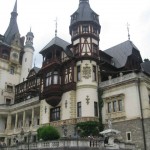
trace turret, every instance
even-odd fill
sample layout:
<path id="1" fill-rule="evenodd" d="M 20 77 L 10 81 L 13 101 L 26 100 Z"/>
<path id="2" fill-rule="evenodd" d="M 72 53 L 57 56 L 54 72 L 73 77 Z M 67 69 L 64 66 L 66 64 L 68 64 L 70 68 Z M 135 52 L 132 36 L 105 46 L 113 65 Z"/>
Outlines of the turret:
<path id="1" fill-rule="evenodd" d="M 77 82 L 76 86 L 77 90 L 76 92 L 77 112 L 77 117 L 97 117 L 98 115 L 98 98 L 97 94 L 98 82 L 98 72 L 99 50 L 99 36 L 101 27 L 99 22 L 99 18 L 97 14 L 91 9 L 89 2 L 89 0 L 79 0 L 79 6 L 77 10 L 71 15 L 70 32 L 72 43 L 72 47 L 76 62 Z"/>
<path id="2" fill-rule="evenodd" d="M 26 36 L 26 40 L 24 48 L 24 52 L 22 62 L 22 68 L 20 82 L 21 82 L 25 81 L 28 75 L 28 74 L 32 67 L 33 57 L 34 52 L 33 41 L 34 36 L 32 32 L 31 33 L 31 28 L 30 30 L 27 34 Z"/>
<path id="3" fill-rule="evenodd" d="M 99 21 L 99 17 L 91 8 L 89 2 L 89 0 L 80 0 L 78 9 L 71 15 L 70 32 L 71 37 L 74 51 L 74 55 L 78 57 L 78 58 L 90 56 L 91 59 L 96 58 L 98 57 L 99 41 L 99 36 L 101 27 Z"/>

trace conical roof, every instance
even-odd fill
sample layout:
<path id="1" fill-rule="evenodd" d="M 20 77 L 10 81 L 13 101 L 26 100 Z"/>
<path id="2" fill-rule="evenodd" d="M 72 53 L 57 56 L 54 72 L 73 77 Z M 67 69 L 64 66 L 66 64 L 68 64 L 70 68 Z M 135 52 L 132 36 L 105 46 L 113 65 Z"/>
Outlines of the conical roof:
<path id="1" fill-rule="evenodd" d="M 80 0 L 79 2 L 79 6 L 77 10 L 77 11 L 74 12 L 71 16 L 71 25 L 72 25 L 78 22 L 83 22 L 87 21 L 90 22 L 90 21 L 94 22 L 98 25 L 100 25 L 99 23 L 99 19 L 97 14 L 91 9 L 89 2 L 89 0 Z"/>
<path id="2" fill-rule="evenodd" d="M 17 0 L 16 0 L 13 11 L 11 14 L 11 17 L 9 25 L 4 35 L 5 37 L 5 42 L 9 44 L 11 44 L 11 40 L 13 39 L 14 35 L 18 33 L 19 34 L 20 34 L 19 31 L 17 21 L 17 14 L 18 16 L 17 9 Z"/>

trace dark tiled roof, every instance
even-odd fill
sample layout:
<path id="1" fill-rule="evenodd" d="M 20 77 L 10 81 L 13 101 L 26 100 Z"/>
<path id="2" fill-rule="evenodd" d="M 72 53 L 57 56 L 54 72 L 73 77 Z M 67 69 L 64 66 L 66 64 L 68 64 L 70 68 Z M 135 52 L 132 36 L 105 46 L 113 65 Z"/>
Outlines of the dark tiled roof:
<path id="1" fill-rule="evenodd" d="M 36 67 L 33 67 L 32 70 L 34 70 L 37 74 L 39 72 L 40 68 Z"/>
<path id="2" fill-rule="evenodd" d="M 56 45 L 62 48 L 67 55 L 72 56 L 73 54 L 72 53 L 68 48 L 68 46 L 71 44 L 67 42 L 60 38 L 56 36 L 56 37 L 53 38 L 40 52 L 42 54 L 49 48 L 54 45 Z"/>
<path id="3" fill-rule="evenodd" d="M 17 11 L 17 0 L 16 1 L 12 14 L 11 12 L 11 17 L 9 25 L 4 35 L 5 37 L 5 42 L 9 44 L 11 44 L 11 41 L 16 33 L 20 34 L 19 33 L 19 31 L 17 21 L 17 14 L 18 16 Z"/>
<path id="4" fill-rule="evenodd" d="M 91 8 L 88 0 L 80 0 L 79 6 L 77 10 L 77 11 L 72 14 L 72 18 L 76 13 L 76 19 L 71 19 L 71 25 L 77 22 L 82 21 L 90 21 L 94 22 L 99 25 L 99 21 L 98 16 Z M 96 16 L 94 19 L 94 15 Z"/>
<path id="5" fill-rule="evenodd" d="M 113 62 L 114 62 L 116 67 L 119 68 L 123 67 L 126 63 L 128 56 L 130 56 L 132 53 L 133 48 L 137 50 L 139 49 L 132 43 L 132 42 L 128 40 L 129 41 L 126 41 L 113 47 L 106 50 L 104 52 L 113 57 Z"/>
<path id="6" fill-rule="evenodd" d="M 142 71 L 150 75 L 150 61 L 145 62 L 141 63 L 141 65 Z"/>

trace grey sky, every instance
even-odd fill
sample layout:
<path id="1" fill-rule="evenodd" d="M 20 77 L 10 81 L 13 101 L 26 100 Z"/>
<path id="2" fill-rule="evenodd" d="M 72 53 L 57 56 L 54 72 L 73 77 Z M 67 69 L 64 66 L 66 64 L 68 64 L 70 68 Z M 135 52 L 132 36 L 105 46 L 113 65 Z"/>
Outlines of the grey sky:
<path id="1" fill-rule="evenodd" d="M 100 37 L 100 49 L 103 50 L 125 41 L 128 39 L 127 26 L 126 27 L 127 21 L 130 25 L 130 33 L 132 42 L 137 46 L 141 53 L 143 59 L 146 58 L 150 58 L 150 29 L 149 31 L 150 25 L 150 0 L 89 0 L 92 9 L 98 14 L 100 19 L 100 23 L 102 27 Z M 21 36 L 25 36 L 31 27 L 35 37 L 34 42 L 36 63 L 39 67 L 41 63 L 41 58 L 38 53 L 55 35 L 55 20 L 57 16 L 58 22 L 58 36 L 71 43 L 69 33 L 70 15 L 78 8 L 79 0 L 22 0 L 18 0 L 18 24 Z M 9 23 L 10 18 L 10 14 L 12 11 L 14 6 L 15 0 L 0 0 L 0 34 L 4 34 L 6 30 Z"/>

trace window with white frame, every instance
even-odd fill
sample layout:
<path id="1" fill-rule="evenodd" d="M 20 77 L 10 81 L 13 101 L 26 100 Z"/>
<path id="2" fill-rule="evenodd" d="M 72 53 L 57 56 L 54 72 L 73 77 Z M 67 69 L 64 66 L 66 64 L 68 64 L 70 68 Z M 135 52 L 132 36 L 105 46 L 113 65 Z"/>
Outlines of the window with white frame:
<path id="1" fill-rule="evenodd" d="M 6 105 L 10 105 L 12 103 L 12 99 L 10 98 L 6 98 L 5 102 L 6 100 Z"/>
<path id="2" fill-rule="evenodd" d="M 13 86 L 11 85 L 7 85 L 7 92 L 13 92 Z"/>
<path id="3" fill-rule="evenodd" d="M 120 112 L 124 111 L 124 95 L 122 94 L 120 95 L 119 95 L 111 97 L 105 98 L 106 104 L 106 112 L 109 113 Z"/>
<path id="4" fill-rule="evenodd" d="M 9 71 L 11 75 L 12 73 L 12 76 L 15 72 L 15 67 L 13 66 L 11 66 Z"/>
<path id="5" fill-rule="evenodd" d="M 131 134 L 131 132 L 126 132 L 126 141 L 129 141 L 127 142 L 132 141 Z"/>

